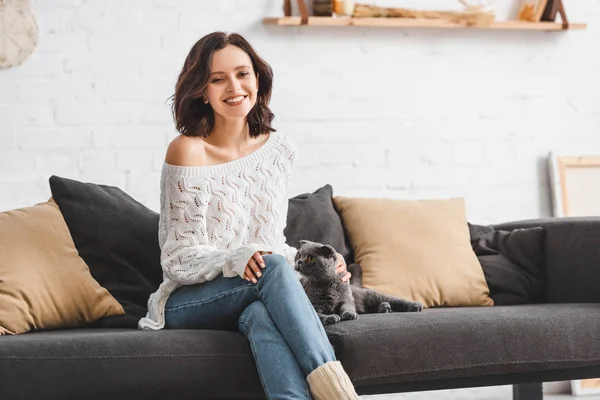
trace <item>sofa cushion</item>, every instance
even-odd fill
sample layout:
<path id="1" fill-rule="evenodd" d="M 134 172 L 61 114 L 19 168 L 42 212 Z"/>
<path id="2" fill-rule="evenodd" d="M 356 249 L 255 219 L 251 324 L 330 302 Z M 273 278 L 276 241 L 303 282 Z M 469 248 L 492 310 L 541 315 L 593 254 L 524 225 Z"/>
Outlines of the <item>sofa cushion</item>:
<path id="1" fill-rule="evenodd" d="M 33 329 L 51 329 L 77 327 L 92 323 L 103 317 L 123 315 L 124 311 L 120 304 L 93 278 L 87 265 L 79 255 L 60 211 L 54 200 L 27 207 L 0 213 L 0 335 L 24 333 Z"/>
<path id="2" fill-rule="evenodd" d="M 471 247 L 463 199 L 402 200 L 341 197 L 334 197 L 334 204 L 341 214 L 343 223 L 348 231 L 353 248 L 355 261 L 362 267 L 362 286 L 381 292 L 420 302 L 426 307 L 443 306 L 493 306 L 482 269 Z"/>
<path id="3" fill-rule="evenodd" d="M 101 320 L 97 325 L 108 327 L 137 327 L 138 320 L 146 315 L 148 298 L 157 288 L 162 281 L 162 269 L 160 263 L 160 250 L 158 242 L 158 214 L 154 212 L 132 198 L 117 187 L 81 182 L 52 175 L 49 181 L 52 194 L 60 208 L 80 255 L 90 268 L 92 276 L 120 302 L 126 314 L 120 317 L 113 317 Z"/>
<path id="4" fill-rule="evenodd" d="M 469 228 L 472 247 L 483 269 L 490 293 L 495 305 L 508 305 L 538 303 L 543 301 L 544 295 L 545 230 L 541 227 L 535 227 L 510 230 L 498 230 L 491 226 L 485 226 L 469 224 Z"/>
<path id="5" fill-rule="evenodd" d="M 301 194 L 290 199 L 287 218 L 287 225 L 284 231 L 287 244 L 296 248 L 300 248 L 300 240 L 308 240 L 333 246 L 344 258 L 348 264 L 351 264 L 353 258 L 350 244 L 348 239 L 345 234 L 341 219 L 334 207 L 332 200 L 333 190 L 331 185 L 326 185 L 311 193 Z"/>
<path id="6" fill-rule="evenodd" d="M 597 333 L 600 329 L 600 304 L 541 304 L 491 307 L 468 307 L 427 309 L 420 313 L 401 313 L 361 315 L 358 320 L 335 324 L 327 327 L 327 331 L 338 357 L 357 386 L 368 386 L 413 381 L 422 381 L 551 370 L 598 365 L 600 361 L 600 348 L 597 344 Z"/>
<path id="7" fill-rule="evenodd" d="M 235 332 L 201 330 L 175 330 L 149 331 L 114 329 L 80 329 L 31 333 L 3 338 L 0 347 L 0 397 L 8 399 L 135 399 L 243 399 L 264 398 L 263 392 L 248 343 L 242 334 Z"/>

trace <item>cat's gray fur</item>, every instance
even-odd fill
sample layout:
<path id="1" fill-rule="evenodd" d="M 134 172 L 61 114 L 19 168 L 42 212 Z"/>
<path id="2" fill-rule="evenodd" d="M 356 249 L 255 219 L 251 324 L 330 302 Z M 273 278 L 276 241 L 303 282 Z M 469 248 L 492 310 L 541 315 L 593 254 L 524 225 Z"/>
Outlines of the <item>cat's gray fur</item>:
<path id="1" fill-rule="evenodd" d="M 331 246 L 304 240 L 302 240 L 295 261 L 295 270 L 300 274 L 300 281 L 324 326 L 336 323 L 342 320 L 353 320 L 358 318 L 358 314 L 372 313 L 405 312 L 418 312 L 423 308 L 421 303 L 407 300 L 383 294 L 368 289 L 342 282 L 336 270 L 336 250 Z M 347 270 L 360 270 L 359 266 L 350 265 Z"/>

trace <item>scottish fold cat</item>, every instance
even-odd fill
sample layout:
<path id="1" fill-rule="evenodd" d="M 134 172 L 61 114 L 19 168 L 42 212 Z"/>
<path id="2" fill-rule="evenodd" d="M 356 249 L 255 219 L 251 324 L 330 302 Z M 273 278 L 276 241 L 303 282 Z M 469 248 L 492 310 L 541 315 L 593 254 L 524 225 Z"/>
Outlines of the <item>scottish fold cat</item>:
<path id="1" fill-rule="evenodd" d="M 335 268 L 337 258 L 335 249 L 329 245 L 303 240 L 296 256 L 294 268 L 299 274 L 301 283 L 324 326 L 336 323 L 342 320 L 352 320 L 357 319 L 359 314 L 372 313 L 407 312 L 418 312 L 423 308 L 421 303 L 407 300 L 387 295 L 368 289 L 342 282 Z M 357 270 L 356 265 L 348 266 L 348 270 Z"/>

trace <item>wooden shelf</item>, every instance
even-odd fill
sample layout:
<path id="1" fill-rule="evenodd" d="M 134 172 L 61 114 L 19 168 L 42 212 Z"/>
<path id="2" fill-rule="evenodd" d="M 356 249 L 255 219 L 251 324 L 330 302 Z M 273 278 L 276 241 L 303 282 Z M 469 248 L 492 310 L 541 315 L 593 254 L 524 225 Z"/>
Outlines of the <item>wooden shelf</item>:
<path id="1" fill-rule="evenodd" d="M 486 29 L 503 30 L 525 30 L 548 31 L 565 31 L 561 22 L 534 22 L 512 21 L 501 21 L 495 22 L 489 26 L 469 26 L 463 23 L 456 23 L 447 21 L 430 19 L 388 18 L 362 18 L 340 17 L 309 17 L 306 26 L 315 26 L 339 27 L 348 26 L 377 27 L 416 28 Z M 290 26 L 301 26 L 302 17 L 291 17 L 269 17 L 263 19 L 263 24 L 267 25 Z M 581 23 L 569 23 L 568 30 L 581 30 L 587 28 L 587 24 Z"/>

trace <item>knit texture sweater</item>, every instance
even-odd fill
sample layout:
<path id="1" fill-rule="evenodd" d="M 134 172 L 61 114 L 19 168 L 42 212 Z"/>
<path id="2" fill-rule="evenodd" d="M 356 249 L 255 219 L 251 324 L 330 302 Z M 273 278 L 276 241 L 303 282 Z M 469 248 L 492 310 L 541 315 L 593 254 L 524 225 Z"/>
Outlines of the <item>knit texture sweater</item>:
<path id="1" fill-rule="evenodd" d="M 148 300 L 148 314 L 137 323 L 140 329 L 158 330 L 165 327 L 164 309 L 170 294 L 182 285 L 191 285 L 209 281 L 221 275 L 230 278 L 243 276 L 246 265 L 255 252 L 260 251 L 283 255 L 292 265 L 297 251 L 286 244 L 283 232 L 286 225 L 291 172 L 296 152 L 296 146 L 284 136 L 274 132 L 261 147 L 250 154 L 234 161 L 211 166 L 193 167 L 176 166 L 163 163 L 160 185 L 160 212 L 158 237 L 161 250 L 161 264 L 163 272 L 163 281 L 157 290 Z"/>

